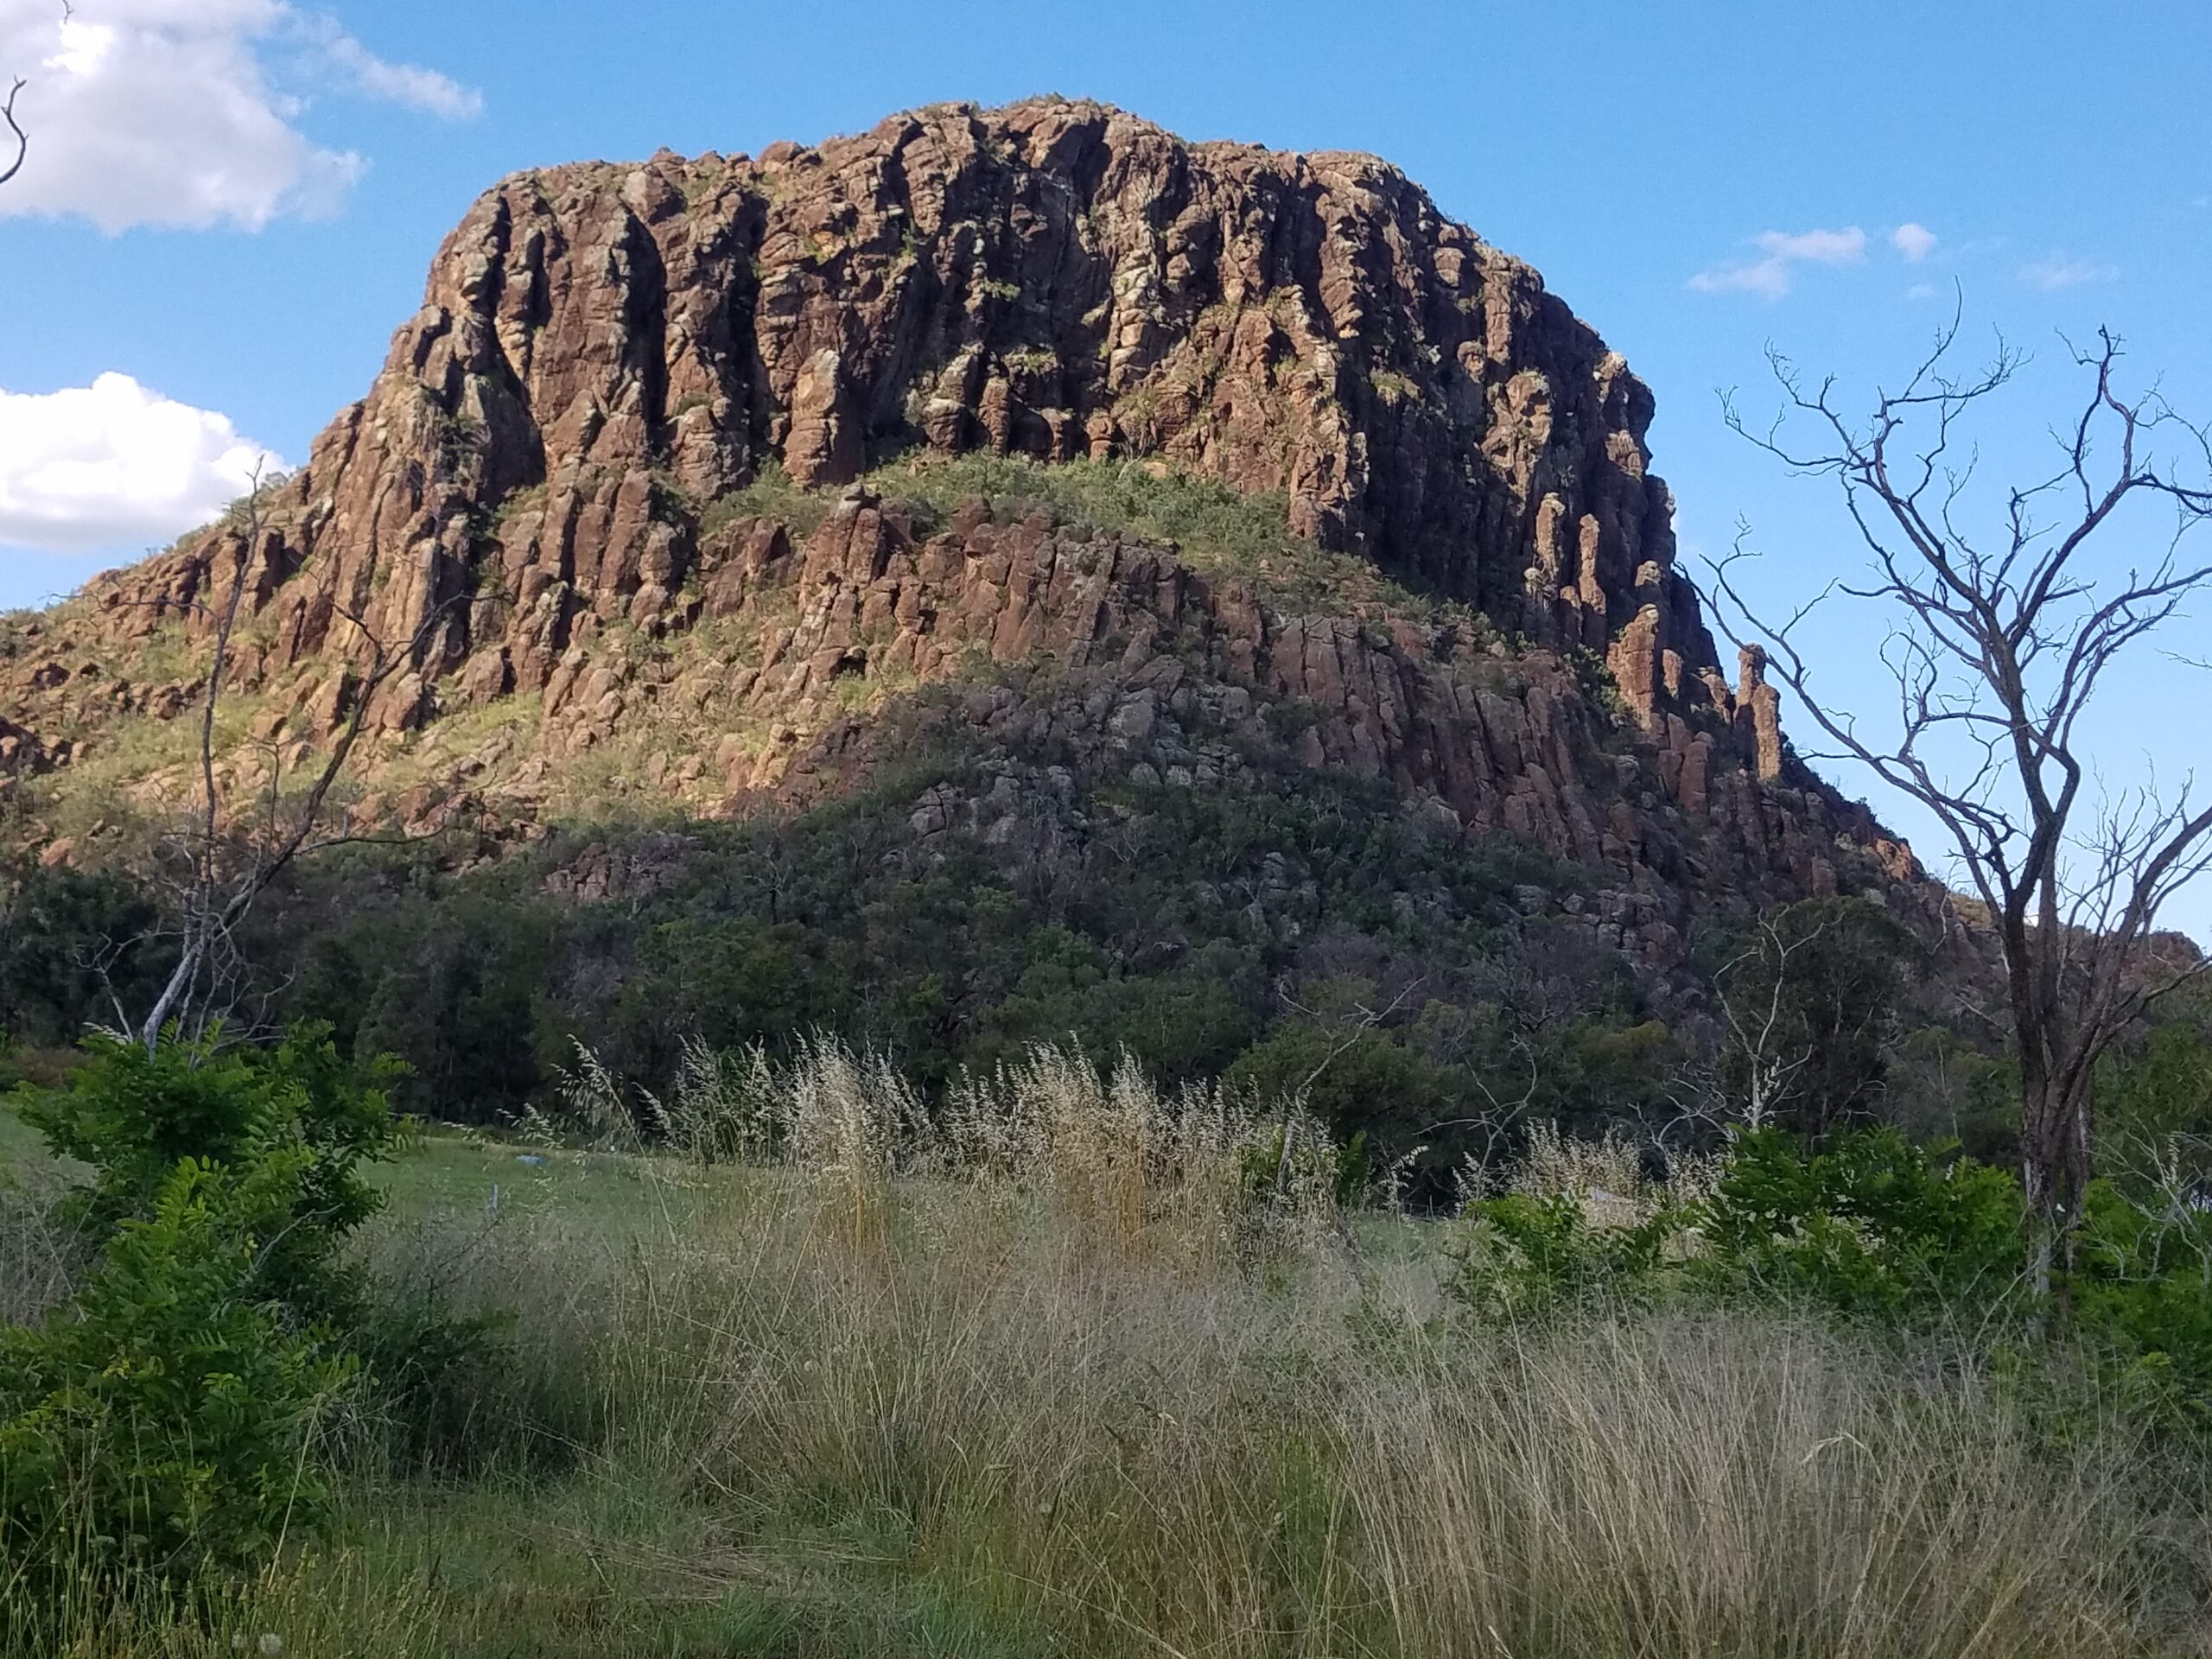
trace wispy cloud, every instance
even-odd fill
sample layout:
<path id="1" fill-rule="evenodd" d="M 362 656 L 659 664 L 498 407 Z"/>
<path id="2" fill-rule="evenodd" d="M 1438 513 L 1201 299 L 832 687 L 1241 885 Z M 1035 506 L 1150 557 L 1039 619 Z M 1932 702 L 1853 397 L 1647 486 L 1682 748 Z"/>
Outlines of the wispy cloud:
<path id="1" fill-rule="evenodd" d="M 302 129 L 303 91 L 326 87 L 454 119 L 479 111 L 481 98 L 437 72 L 382 60 L 330 16 L 275 0 L 105 0 L 65 16 L 53 0 L 0 0 L 0 33 L 29 80 L 18 109 L 35 135 L 30 162 L 0 198 L 0 213 L 80 217 L 112 233 L 137 226 L 261 227 L 279 216 L 334 213 L 367 165 L 359 154 L 318 146 Z"/>
<path id="2" fill-rule="evenodd" d="M 1938 245 L 1939 238 L 1931 231 L 1917 222 L 1908 222 L 1898 226 L 1891 232 L 1890 240 L 1893 247 L 1910 263 L 1917 263 L 1926 258 Z"/>
<path id="3" fill-rule="evenodd" d="M 328 13 L 293 13 L 289 22 L 302 47 L 306 67 L 359 95 L 398 105 L 450 120 L 470 119 L 482 114 L 482 94 L 436 71 L 416 66 L 393 63 L 377 56 Z"/>
<path id="4" fill-rule="evenodd" d="M 2117 279 L 2120 274 L 2117 265 L 2060 252 L 2021 265 L 2018 274 L 2021 281 L 2045 291 L 2058 291 L 2082 286 L 2108 283 Z"/>
<path id="5" fill-rule="evenodd" d="M 1790 291 L 1796 266 L 1812 263 L 1832 266 L 1859 263 L 1864 259 L 1867 239 L 1862 228 L 1853 226 L 1840 230 L 1817 229 L 1801 232 L 1764 232 L 1751 240 L 1762 257 L 1713 266 L 1692 276 L 1689 286 L 1702 292 L 1747 292 L 1777 299 Z"/>

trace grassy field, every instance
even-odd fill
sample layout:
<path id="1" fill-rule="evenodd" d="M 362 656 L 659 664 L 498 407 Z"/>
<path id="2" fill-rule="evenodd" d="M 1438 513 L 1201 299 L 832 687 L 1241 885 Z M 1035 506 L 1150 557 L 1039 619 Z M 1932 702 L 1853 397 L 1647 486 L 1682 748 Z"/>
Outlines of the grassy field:
<path id="1" fill-rule="evenodd" d="M 138 1614 L 127 1630 L 89 1610 L 72 1656 L 233 1653 L 495 1659 L 800 1655 L 1496 1656 L 1496 1659 L 1851 1655 L 1878 1659 L 2202 1654 L 2209 1541 L 2184 1470 L 2150 1459 L 2126 1425 L 2085 1395 L 2056 1433 L 2018 1408 L 1999 1370 L 1964 1344 L 1878 1344 L 1777 1313 L 1618 1310 L 1533 1331 L 1473 1326 L 1443 1294 L 1452 1227 L 1316 1210 L 1259 1232 L 1230 1224 L 1149 1146 L 1103 1135 L 1033 1180 L 893 1179 L 854 1154 L 766 1171 L 438 1136 L 384 1173 L 391 1203 L 367 1246 L 386 1285 L 436 1288 L 451 1308 L 510 1310 L 505 1351 L 454 1389 L 435 1459 L 360 1421 L 334 1532 L 205 1618 Z M 0 1119 L 0 1146 L 16 1179 L 36 1179 L 36 1154 Z"/>

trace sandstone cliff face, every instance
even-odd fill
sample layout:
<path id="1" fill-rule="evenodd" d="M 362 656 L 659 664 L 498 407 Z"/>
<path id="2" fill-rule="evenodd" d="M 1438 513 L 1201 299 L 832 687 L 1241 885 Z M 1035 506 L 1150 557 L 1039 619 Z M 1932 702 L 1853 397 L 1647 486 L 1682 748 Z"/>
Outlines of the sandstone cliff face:
<path id="1" fill-rule="evenodd" d="M 469 709 L 528 708 L 533 734 L 461 766 L 442 791 L 524 817 L 550 770 L 648 727 L 681 740 L 650 758 L 680 794 L 734 806 L 843 774 L 869 747 L 852 695 L 962 678 L 970 665 L 1051 659 L 1101 760 L 1164 776 L 1158 721 L 1198 697 L 1230 728 L 1278 704 L 1309 710 L 1298 757 L 1388 778 L 1465 828 L 1497 828 L 1634 874 L 1679 909 L 1679 885 L 1771 879 L 1799 890 L 1830 886 L 1853 847 L 1905 874 L 1910 856 L 1790 761 L 1756 661 L 1732 693 L 1674 559 L 1668 492 L 1647 465 L 1650 394 L 1528 269 L 1446 219 L 1404 175 L 1374 158 L 1192 143 L 1101 105 L 1045 99 L 994 111 L 939 105 L 819 147 L 519 175 L 485 195 L 438 253 L 425 298 L 367 397 L 336 419 L 275 501 L 257 546 L 220 528 L 101 584 L 69 611 L 18 634 L 0 673 L 0 775 L 68 766 L 108 721 L 175 716 L 194 683 L 133 667 L 152 640 L 205 635 L 205 601 L 245 563 L 250 627 L 239 673 L 265 700 L 254 735 L 303 752 L 348 713 L 368 638 L 421 643 L 367 712 L 371 731 L 395 741 Z M 1285 611 L 1248 583 L 1199 577 L 1167 548 L 967 512 L 935 532 L 855 492 L 809 533 L 798 519 L 717 508 L 772 467 L 803 489 L 834 491 L 889 454 L 979 452 L 1052 462 L 1133 458 L 1281 500 L 1294 531 L 1426 592 L 1477 606 L 1529 650 L 1404 621 Z M 1625 737 L 1586 695 L 1593 660 L 1619 688 Z"/>

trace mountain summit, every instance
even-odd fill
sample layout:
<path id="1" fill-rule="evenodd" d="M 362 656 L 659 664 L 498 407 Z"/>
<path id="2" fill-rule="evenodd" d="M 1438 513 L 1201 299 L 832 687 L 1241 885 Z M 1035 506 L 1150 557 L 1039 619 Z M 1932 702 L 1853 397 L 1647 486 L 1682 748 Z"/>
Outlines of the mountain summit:
<path id="1" fill-rule="evenodd" d="M 1675 557 L 1669 493 L 1648 464 L 1651 394 L 1527 265 L 1494 250 L 1375 157 L 1189 142 L 1103 105 L 1043 99 L 992 111 L 938 105 L 817 146 L 535 170 L 492 188 L 448 238 L 375 385 L 320 435 L 308 466 L 268 495 L 256 545 L 232 522 L 198 534 L 0 639 L 0 769 L 41 782 L 44 832 L 66 834 L 70 798 L 149 804 L 181 781 L 213 595 L 248 572 L 227 766 L 249 782 L 302 762 L 350 713 L 368 639 L 420 641 L 408 668 L 375 688 L 362 782 L 398 821 L 467 829 L 484 850 L 609 806 L 721 817 L 835 794 L 930 742 L 1033 755 L 912 804 L 915 837 L 963 827 L 1013 848 L 1097 787 L 1296 786 L 1300 768 L 1383 779 L 1434 835 L 1503 834 L 1605 874 L 1588 920 L 1622 947 L 1671 957 L 1699 893 L 1797 895 L 1913 878 L 1910 854 L 1790 756 L 1755 656 L 1729 684 Z"/>

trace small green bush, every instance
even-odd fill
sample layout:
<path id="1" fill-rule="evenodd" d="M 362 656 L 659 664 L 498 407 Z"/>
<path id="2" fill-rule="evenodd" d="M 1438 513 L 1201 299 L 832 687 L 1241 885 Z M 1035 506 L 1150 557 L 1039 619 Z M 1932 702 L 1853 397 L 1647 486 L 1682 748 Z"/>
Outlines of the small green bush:
<path id="1" fill-rule="evenodd" d="M 326 1495 L 315 1449 L 320 1429 L 353 1368 L 315 1332 L 296 1329 L 265 1279 L 270 1240 L 261 1224 L 298 1206 L 310 1159 L 299 1148 L 266 1157 L 245 1173 L 188 1158 L 152 1193 L 145 1214 L 122 1222 L 73 1305 L 54 1312 L 42 1327 L 0 1331 L 0 1582 L 34 1599 L 119 1588 L 147 1578 L 173 1585 L 250 1567 L 321 1520 Z"/>
<path id="2" fill-rule="evenodd" d="M 263 1242 L 259 1282 L 302 1324 L 348 1322 L 358 1312 L 358 1276 L 341 1252 L 346 1236 L 378 1211 L 381 1199 L 362 1174 L 362 1164 L 388 1157 L 404 1143 L 407 1128 L 393 1116 L 381 1084 L 392 1075 L 388 1062 L 373 1067 L 366 1081 L 339 1054 L 323 1027 L 306 1024 L 273 1048 L 223 1045 L 221 1033 L 201 1042 L 164 1041 L 154 1051 L 104 1036 L 88 1039 L 86 1062 L 56 1088 L 20 1095 L 22 1117 L 44 1135 L 54 1150 L 90 1166 L 92 1181 L 64 1199 L 61 1219 L 96 1238 L 130 1221 L 150 1219 L 182 1162 L 197 1160 L 246 1178 L 270 1161 L 297 1174 L 289 1181 L 246 1182 L 238 1201 L 259 1199 L 273 1207 L 243 1220 Z"/>
<path id="3" fill-rule="evenodd" d="M 1911 1143 L 1886 1128 L 1837 1135 L 1819 1148 L 1773 1128 L 1738 1135 L 1712 1196 L 1688 1205 L 1662 1204 L 1630 1224 L 1593 1224 L 1584 1193 L 1517 1194 L 1472 1203 L 1453 1288 L 1461 1301 L 1486 1316 L 1517 1318 L 1545 1313 L 1600 1294 L 1617 1300 L 1685 1294 L 1725 1300 L 1782 1299 L 1853 1316 L 1900 1317 L 1947 1305 L 1999 1306 L 2018 1290 L 2027 1239 L 2018 1185 L 2007 1173 Z"/>
<path id="4" fill-rule="evenodd" d="M 382 1205 L 363 1167 L 394 1154 L 409 1133 L 384 1094 L 388 1063 L 359 1076 L 319 1027 L 303 1026 L 273 1047 L 171 1039 L 149 1049 L 105 1037 L 88 1041 L 85 1063 L 54 1087 L 19 1091 L 22 1115 L 60 1153 L 88 1166 L 89 1179 L 57 1201 L 54 1218 L 87 1240 L 97 1259 L 75 1296 L 38 1328 L 10 1330 L 0 1347 L 0 1575 L 45 1594 L 133 1593 L 151 1580 L 173 1588 L 258 1567 L 287 1537 L 312 1531 L 322 1521 L 327 1417 L 342 1387 L 358 1375 L 374 1388 L 352 1403 L 378 1405 L 397 1452 L 440 1459 L 454 1432 L 444 1376 L 492 1353 L 491 1325 L 373 1295 L 349 1238 Z"/>
<path id="5" fill-rule="evenodd" d="M 1639 1300 L 1656 1292 L 1669 1243 L 1685 1225 L 1685 1211 L 1666 1208 L 1630 1227 L 1592 1226 L 1581 1194 L 1562 1192 L 1540 1196 L 1519 1192 L 1471 1204 L 1468 1227 L 1452 1250 L 1456 1270 L 1450 1287 L 1457 1300 L 1486 1319 L 1515 1321 L 1546 1317 L 1602 1296 L 1616 1301 Z"/>
<path id="6" fill-rule="evenodd" d="M 2017 1181 L 2007 1173 L 1950 1155 L 1953 1147 L 1916 1146 L 1891 1128 L 1878 1127 L 1835 1136 L 1816 1151 L 1777 1130 L 1764 1129 L 1738 1137 L 1716 1193 L 1698 1208 L 1704 1249 L 1697 1268 L 1710 1282 L 1802 1298 L 1849 1313 L 1894 1313 L 1946 1299 L 1993 1302 L 2015 1289 L 2025 1255 L 2024 1211 Z"/>
<path id="7" fill-rule="evenodd" d="M 2177 1405 L 2201 1422 L 2212 1421 L 2212 1217 L 2191 1198 L 2139 1203 L 2110 1179 L 2093 1180 L 2086 1192 L 2082 1219 L 2071 1243 L 2072 1266 L 2063 1278 L 2075 1327 L 2085 1337 L 2101 1344 L 2131 1373 L 2129 1381 L 2154 1382 L 2162 1402 Z"/>

